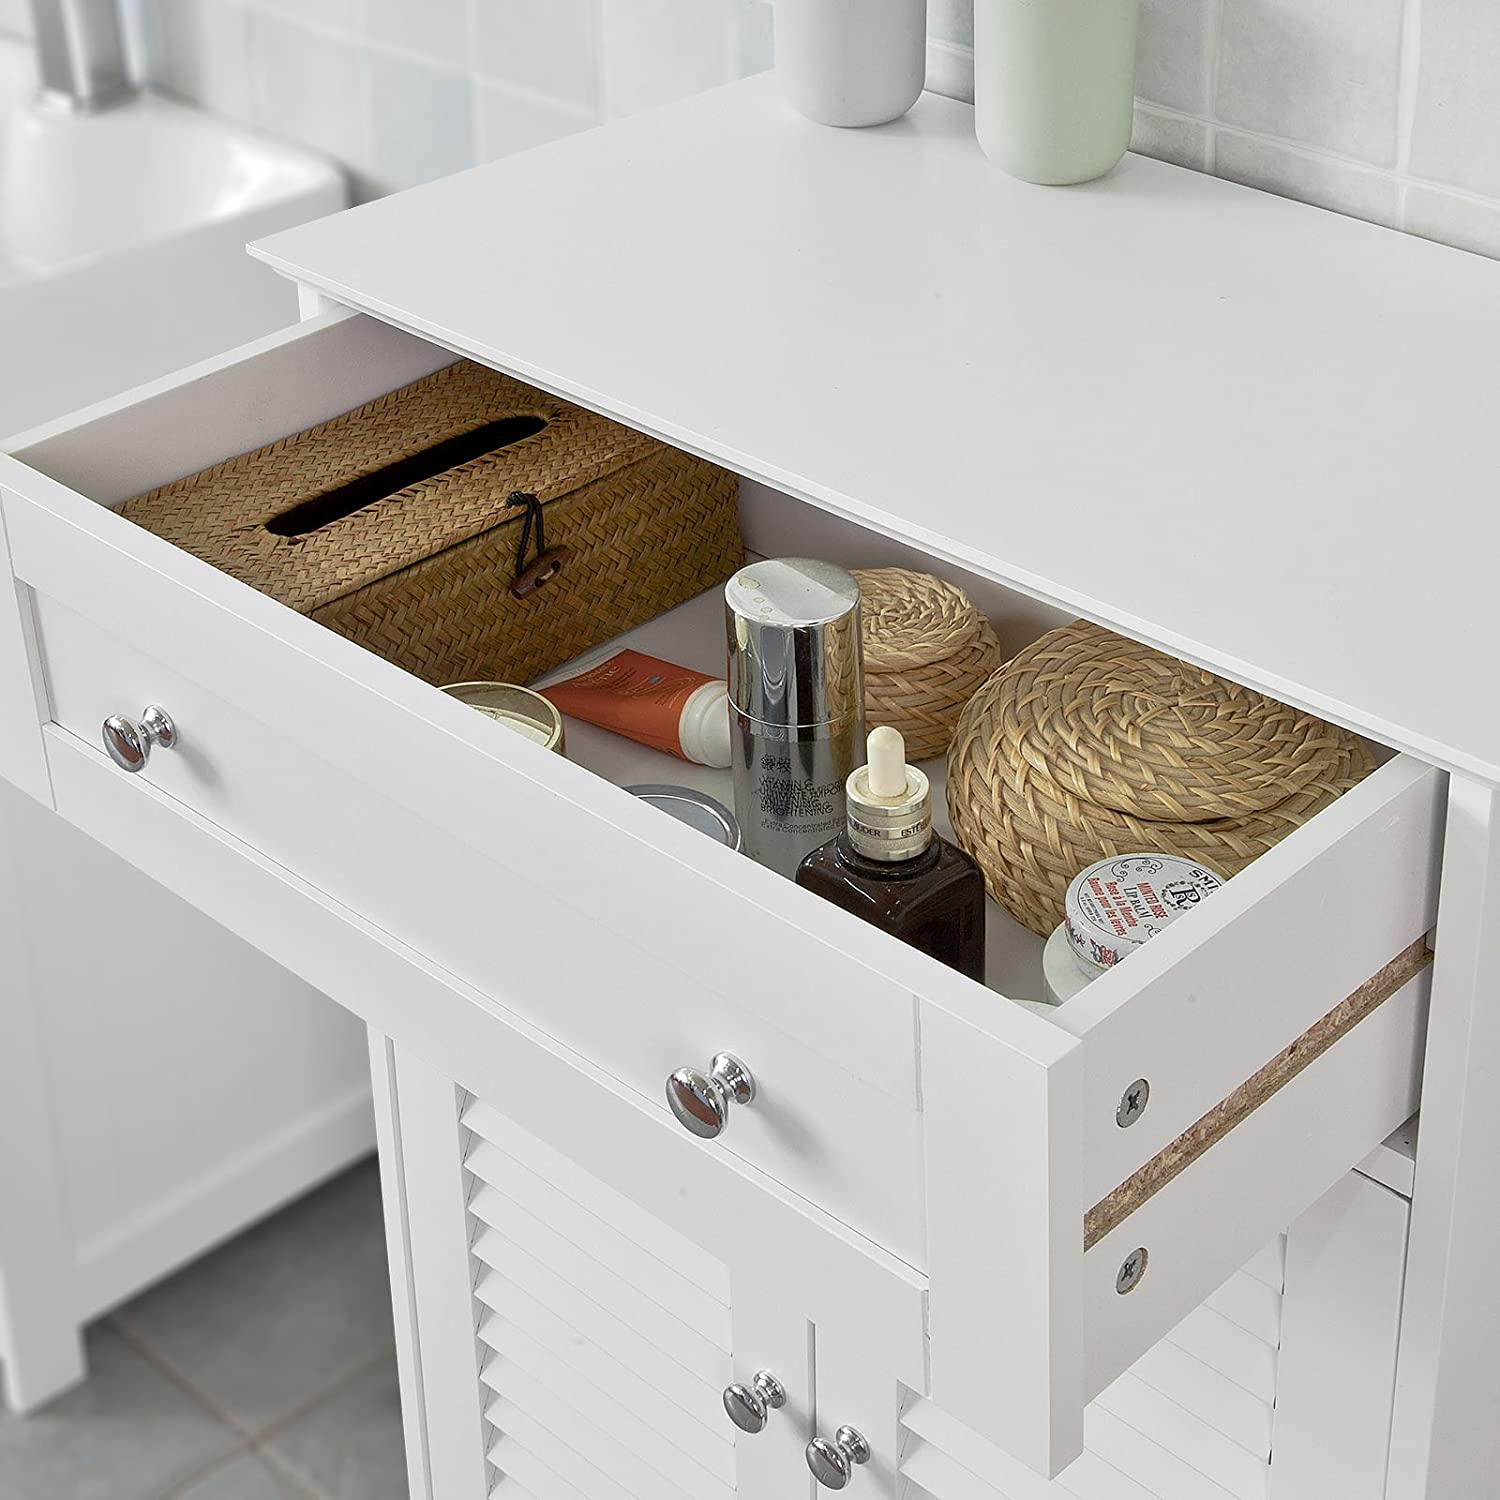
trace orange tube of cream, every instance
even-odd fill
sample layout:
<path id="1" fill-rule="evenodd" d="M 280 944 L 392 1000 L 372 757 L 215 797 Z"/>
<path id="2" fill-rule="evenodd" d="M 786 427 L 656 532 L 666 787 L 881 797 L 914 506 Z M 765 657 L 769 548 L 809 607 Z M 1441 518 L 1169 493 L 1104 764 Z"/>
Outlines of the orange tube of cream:
<path id="1" fill-rule="evenodd" d="M 730 738 L 726 682 L 632 650 L 624 650 L 576 677 L 539 689 L 562 713 L 619 734 L 650 747 L 702 765 L 724 768 L 730 765 Z"/>

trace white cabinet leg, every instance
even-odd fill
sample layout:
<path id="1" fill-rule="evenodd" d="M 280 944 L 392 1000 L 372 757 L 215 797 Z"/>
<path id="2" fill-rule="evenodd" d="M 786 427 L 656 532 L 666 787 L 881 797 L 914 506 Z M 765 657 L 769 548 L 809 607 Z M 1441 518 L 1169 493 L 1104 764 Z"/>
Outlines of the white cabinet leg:
<path id="1" fill-rule="evenodd" d="M 1405 1299 L 1403 1309 L 1387 1500 L 1458 1500 L 1492 1493 L 1500 1457 L 1500 1363 L 1495 1353 L 1500 1330 L 1500 1174 L 1495 1161 L 1500 1142 L 1500 793 L 1454 776 L 1451 780 Z"/>
<path id="2" fill-rule="evenodd" d="M 0 1359 L 5 1405 L 19 1413 L 34 1410 L 79 1381 L 85 1371 L 79 1324 L 74 1255 L 65 1209 L 61 1170 L 34 998 L 33 960 L 20 919 L 19 891 L 20 793 L 0 785 L 0 1022 Z"/>

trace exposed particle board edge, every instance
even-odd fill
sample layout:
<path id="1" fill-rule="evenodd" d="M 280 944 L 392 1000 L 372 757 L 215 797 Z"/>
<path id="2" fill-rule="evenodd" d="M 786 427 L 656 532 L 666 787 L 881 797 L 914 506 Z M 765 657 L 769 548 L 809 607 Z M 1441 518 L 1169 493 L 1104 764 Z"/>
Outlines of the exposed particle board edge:
<path id="1" fill-rule="evenodd" d="M 1315 1024 L 1086 1213 L 1084 1220 L 1084 1249 L 1090 1249 L 1288 1083 L 1431 963 L 1433 955 L 1424 938 L 1417 940 L 1321 1018 Z"/>

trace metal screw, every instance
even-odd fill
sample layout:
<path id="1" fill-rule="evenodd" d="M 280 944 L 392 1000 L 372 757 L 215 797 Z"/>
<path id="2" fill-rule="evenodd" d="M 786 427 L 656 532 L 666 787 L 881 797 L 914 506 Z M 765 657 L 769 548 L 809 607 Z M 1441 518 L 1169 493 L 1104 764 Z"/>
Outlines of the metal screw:
<path id="1" fill-rule="evenodd" d="M 1120 1100 L 1116 1116 L 1118 1127 L 1127 1128 L 1139 1120 L 1144 1113 L 1150 1097 L 1150 1084 L 1145 1078 L 1136 1080 L 1127 1087 Z"/>
<path id="2" fill-rule="evenodd" d="M 1116 1278 L 1116 1289 L 1118 1294 L 1125 1295 L 1134 1290 L 1143 1279 L 1149 1260 L 1149 1251 L 1144 1247 L 1140 1247 L 1129 1254 L 1122 1264 Z"/>

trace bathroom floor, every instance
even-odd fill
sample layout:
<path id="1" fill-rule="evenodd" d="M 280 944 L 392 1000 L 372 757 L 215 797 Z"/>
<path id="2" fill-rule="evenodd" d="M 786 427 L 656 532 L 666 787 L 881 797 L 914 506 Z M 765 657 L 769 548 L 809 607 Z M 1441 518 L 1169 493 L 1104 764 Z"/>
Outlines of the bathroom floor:
<path id="1" fill-rule="evenodd" d="M 88 1332 L 89 1380 L 28 1420 L 0 1413 L 0 1500 L 405 1500 L 407 1492 L 377 1169 L 368 1160 L 124 1306 Z"/>

